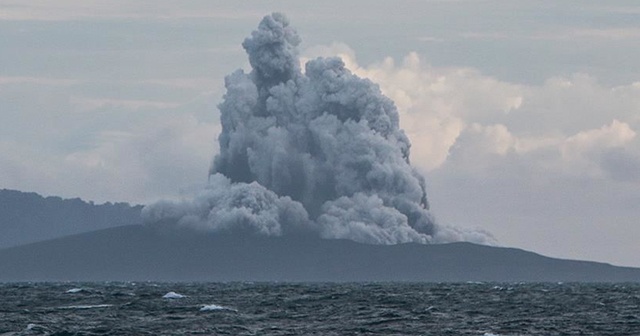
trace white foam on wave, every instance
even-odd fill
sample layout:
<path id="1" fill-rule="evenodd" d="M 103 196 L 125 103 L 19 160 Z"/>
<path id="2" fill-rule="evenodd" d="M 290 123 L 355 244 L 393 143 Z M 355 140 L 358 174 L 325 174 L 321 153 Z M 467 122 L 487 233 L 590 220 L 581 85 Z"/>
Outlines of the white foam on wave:
<path id="1" fill-rule="evenodd" d="M 67 289 L 66 293 L 78 293 L 84 290 L 81 288 L 73 288 L 68 290 Z"/>
<path id="2" fill-rule="evenodd" d="M 24 330 L 17 332 L 8 332 L 0 333 L 0 336 L 10 336 L 31 335 L 50 335 L 50 330 L 44 326 L 33 323 L 29 323 Z"/>
<path id="3" fill-rule="evenodd" d="M 185 296 L 172 291 L 167 293 L 162 297 L 165 299 L 177 299 L 184 298 Z"/>
<path id="4" fill-rule="evenodd" d="M 58 309 L 91 309 L 106 308 L 114 306 L 111 304 L 99 304 L 97 305 L 78 305 L 66 306 L 58 307 Z"/>
<path id="5" fill-rule="evenodd" d="M 200 309 L 200 311 L 208 311 L 227 310 L 237 312 L 237 310 L 230 308 L 214 304 L 210 304 L 206 305 L 203 305 Z"/>

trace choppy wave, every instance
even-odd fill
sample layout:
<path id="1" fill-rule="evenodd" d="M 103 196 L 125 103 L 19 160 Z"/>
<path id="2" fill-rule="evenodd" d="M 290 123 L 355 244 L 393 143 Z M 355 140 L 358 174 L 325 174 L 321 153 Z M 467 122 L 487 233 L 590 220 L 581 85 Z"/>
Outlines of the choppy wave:
<path id="1" fill-rule="evenodd" d="M 66 306 L 56 307 L 59 309 L 91 309 L 108 308 L 114 306 L 111 304 L 97 304 L 95 305 L 76 305 Z"/>
<path id="2" fill-rule="evenodd" d="M 38 283 L 32 284 L 0 284 L 0 335 L 185 335 L 194 334 L 217 335 L 458 335 L 491 336 L 538 335 L 640 335 L 640 284 L 562 284 L 474 283 L 455 284 L 403 283 L 293 284 L 279 283 L 202 283 L 196 284 L 132 283 L 109 283 L 75 284 Z M 178 300 L 163 299 L 163 295 L 172 291 L 185 296 Z M 71 285 L 75 288 L 92 288 L 75 295 L 66 294 Z"/>

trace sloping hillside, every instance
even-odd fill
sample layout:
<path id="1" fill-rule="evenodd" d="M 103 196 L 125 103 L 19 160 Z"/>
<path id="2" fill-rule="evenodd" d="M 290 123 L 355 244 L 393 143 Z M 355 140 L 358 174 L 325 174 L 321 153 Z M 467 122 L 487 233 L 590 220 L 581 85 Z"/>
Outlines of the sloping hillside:
<path id="1" fill-rule="evenodd" d="M 346 240 L 327 240 L 309 237 L 274 238 L 251 235 L 211 234 L 135 225 L 120 227 L 7 249 L 0 250 L 0 281 L 83 281 L 128 280 L 187 281 L 428 281 L 432 282 L 451 281 L 516 281 L 539 282 L 543 281 L 624 282 L 640 282 L 640 269 L 619 267 L 601 263 L 555 259 L 518 249 L 491 247 L 467 243 L 456 243 L 437 245 L 405 244 L 395 245 L 368 245 Z"/>
<path id="2" fill-rule="evenodd" d="M 59 197 L 44 197 L 35 193 L 29 193 L 12 190 L 2 189 L 0 193 L 0 248 L 20 245 L 64 236 L 79 233 L 93 231 L 117 226 L 141 223 L 140 214 L 142 206 L 131 206 L 126 203 L 115 203 L 95 204 L 91 202 L 86 202 L 78 198 L 70 199 L 63 199 Z"/>

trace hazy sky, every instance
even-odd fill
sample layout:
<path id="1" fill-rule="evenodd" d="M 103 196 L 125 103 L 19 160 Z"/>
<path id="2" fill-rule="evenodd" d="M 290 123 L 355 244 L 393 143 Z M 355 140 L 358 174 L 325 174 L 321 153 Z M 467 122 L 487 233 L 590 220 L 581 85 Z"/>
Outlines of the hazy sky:
<path id="1" fill-rule="evenodd" d="M 176 196 L 205 184 L 210 163 L 218 147 L 216 140 L 220 128 L 217 107 L 223 94 L 224 76 L 239 68 L 249 68 L 241 43 L 263 16 L 274 11 L 284 12 L 301 35 L 303 57 L 341 55 L 351 70 L 380 84 L 382 91 L 396 102 L 401 114 L 401 124 L 412 141 L 412 163 L 426 176 L 428 197 L 437 220 L 448 225 L 489 230 L 502 245 L 519 247 L 556 257 L 577 258 L 640 266 L 640 103 L 640 5 L 635 1 L 384 1 L 372 6 L 370 1 L 160 1 L 0 0 L 0 187 L 98 201 L 124 201 L 143 203 Z"/>

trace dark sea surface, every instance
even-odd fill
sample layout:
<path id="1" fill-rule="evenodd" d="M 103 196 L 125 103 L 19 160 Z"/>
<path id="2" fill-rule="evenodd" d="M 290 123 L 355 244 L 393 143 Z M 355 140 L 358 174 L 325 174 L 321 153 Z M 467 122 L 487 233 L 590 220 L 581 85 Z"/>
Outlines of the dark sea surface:
<path id="1" fill-rule="evenodd" d="M 344 284 L 246 283 L 68 283 L 0 284 L 0 335 L 307 335 L 620 335 L 640 335 L 640 284 L 590 284 L 438 283 L 348 283 Z M 183 298 L 163 298 L 172 291 Z"/>

